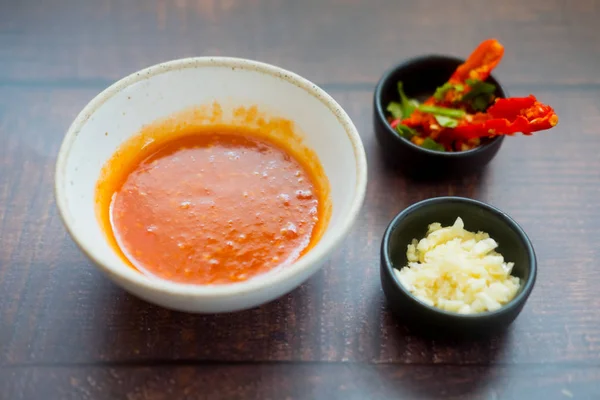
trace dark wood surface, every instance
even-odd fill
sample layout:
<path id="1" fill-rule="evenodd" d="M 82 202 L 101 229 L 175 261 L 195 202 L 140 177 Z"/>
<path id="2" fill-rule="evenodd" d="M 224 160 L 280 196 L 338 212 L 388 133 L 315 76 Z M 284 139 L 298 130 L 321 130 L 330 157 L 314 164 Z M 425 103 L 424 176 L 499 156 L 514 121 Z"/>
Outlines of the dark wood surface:
<path id="1" fill-rule="evenodd" d="M 0 0 L 0 399 L 243 399 L 600 399 L 600 22 L 600 2 L 592 0 L 466 1 L 326 0 L 316 1 L 252 0 L 51 0 Z M 91 98 L 114 81 L 138 69 L 173 58 L 205 55 L 226 55 L 252 58 L 286 67 L 318 83 L 342 104 L 356 123 L 368 154 L 369 182 L 364 210 L 349 238 L 324 269 L 291 294 L 254 310 L 228 315 L 200 316 L 169 311 L 146 303 L 122 291 L 100 274 L 74 245 L 62 225 L 53 200 L 53 171 L 58 147 L 72 119 Z M 491 338 L 463 343 L 425 339 L 411 333 L 387 311 L 379 281 L 379 244 L 385 226 L 396 213 L 418 200 L 440 195 L 463 195 L 490 202 L 513 216 L 532 237 L 539 259 L 538 281 L 528 304 L 509 331 Z M 555 107 L 561 119 L 558 128 L 529 138 L 509 138 L 490 167 L 465 178 L 439 183 L 412 183 L 383 165 L 371 126 L 371 93 L 381 73 L 395 62 L 414 55 L 439 52 L 464 56 L 486 37 L 496 37 L 506 45 L 506 57 L 495 74 L 513 95 L 534 94 Z"/>

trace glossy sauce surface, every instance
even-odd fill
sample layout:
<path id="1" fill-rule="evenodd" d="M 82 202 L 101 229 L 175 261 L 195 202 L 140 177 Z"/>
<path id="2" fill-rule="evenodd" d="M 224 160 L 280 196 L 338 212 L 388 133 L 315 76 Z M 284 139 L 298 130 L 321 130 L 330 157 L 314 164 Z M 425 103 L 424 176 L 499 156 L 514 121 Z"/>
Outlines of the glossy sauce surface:
<path id="1" fill-rule="evenodd" d="M 99 190 L 112 191 L 108 219 L 115 241 L 125 257 L 134 267 L 142 272 L 172 281 L 196 284 L 222 284 L 246 280 L 254 276 L 289 264 L 296 260 L 314 244 L 321 221 L 320 198 L 322 194 L 307 168 L 283 148 L 262 138 L 256 138 L 238 130 L 222 128 L 214 131 L 177 138 L 155 147 L 155 151 L 120 172 L 122 180 L 110 185 L 99 186 Z"/>

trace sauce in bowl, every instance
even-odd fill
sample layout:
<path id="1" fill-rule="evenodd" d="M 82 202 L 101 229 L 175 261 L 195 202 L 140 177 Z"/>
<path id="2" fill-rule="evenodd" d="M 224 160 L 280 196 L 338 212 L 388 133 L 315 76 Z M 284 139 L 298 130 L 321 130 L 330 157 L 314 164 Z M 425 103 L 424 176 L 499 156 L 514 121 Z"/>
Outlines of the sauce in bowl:
<path id="1" fill-rule="evenodd" d="M 153 140 L 149 146 L 126 148 L 107 165 L 108 174 L 99 182 L 97 191 L 100 217 L 111 241 L 127 262 L 142 273 L 171 281 L 192 284 L 224 284 L 247 280 L 255 276 L 291 264 L 303 255 L 318 241 L 327 219 L 326 190 L 310 165 L 299 158 L 281 142 L 272 141 L 250 129 L 237 126 L 218 125 L 203 127 L 179 136 Z"/>

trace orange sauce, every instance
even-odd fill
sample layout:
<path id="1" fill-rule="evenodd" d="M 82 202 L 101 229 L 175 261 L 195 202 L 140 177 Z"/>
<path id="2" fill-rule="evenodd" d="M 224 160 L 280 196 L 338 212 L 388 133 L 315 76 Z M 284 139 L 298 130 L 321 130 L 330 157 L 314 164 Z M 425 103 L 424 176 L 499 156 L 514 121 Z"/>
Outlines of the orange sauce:
<path id="1" fill-rule="evenodd" d="M 125 144 L 107 164 L 97 187 L 98 214 L 110 241 L 128 263 L 142 273 L 172 281 L 193 284 L 223 284 L 246 280 L 263 273 L 291 264 L 308 251 L 320 238 L 329 217 L 328 190 L 319 165 L 296 156 L 302 153 L 291 147 L 286 148 L 284 140 L 270 140 L 265 132 L 239 126 L 215 125 L 176 130 L 180 134 L 159 134 L 166 124 L 159 124 Z"/>

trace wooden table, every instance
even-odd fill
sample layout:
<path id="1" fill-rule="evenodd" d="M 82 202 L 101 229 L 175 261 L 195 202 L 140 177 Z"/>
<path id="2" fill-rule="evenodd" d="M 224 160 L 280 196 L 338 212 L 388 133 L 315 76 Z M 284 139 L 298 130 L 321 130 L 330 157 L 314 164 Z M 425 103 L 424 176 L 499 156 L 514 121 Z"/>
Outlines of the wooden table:
<path id="1" fill-rule="evenodd" d="M 430 399 L 600 399 L 600 2 L 595 0 L 463 1 L 328 0 L 314 1 L 256 0 L 52 0 L 0 0 L 0 397 L 4 399 L 242 399 Z M 133 297 L 109 282 L 74 245 L 59 219 L 53 197 L 53 169 L 59 145 L 72 119 L 91 98 L 114 81 L 138 69 L 169 59 L 207 55 L 226 55 L 252 58 L 286 67 L 316 82 L 340 102 L 357 124 L 368 155 L 369 181 L 365 207 L 349 238 L 324 269 L 291 294 L 256 309 L 231 315 L 198 316 L 164 310 Z M 532 237 L 539 259 L 538 282 L 525 309 L 508 332 L 485 340 L 464 343 L 427 340 L 411 333 L 387 309 L 379 283 L 379 244 L 386 225 L 397 212 L 418 200 L 441 195 L 464 195 L 492 203 L 513 216 Z M 435 184 L 411 182 L 383 165 L 371 126 L 373 87 L 384 70 L 405 57 L 434 52 L 465 56 L 483 39 L 496 36 L 508 49 L 496 75 L 514 96 L 533 93 L 556 108 L 561 123 L 556 129 L 528 138 L 509 138 L 489 168 L 464 178 Z"/>

